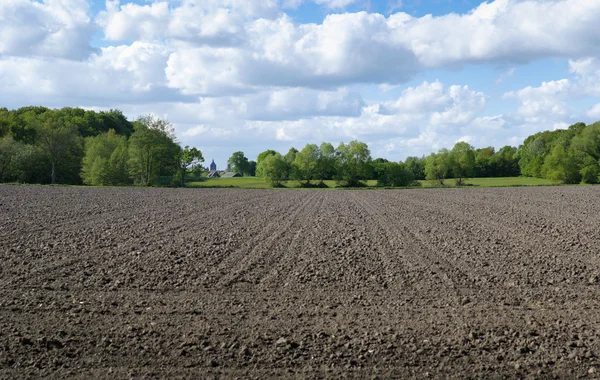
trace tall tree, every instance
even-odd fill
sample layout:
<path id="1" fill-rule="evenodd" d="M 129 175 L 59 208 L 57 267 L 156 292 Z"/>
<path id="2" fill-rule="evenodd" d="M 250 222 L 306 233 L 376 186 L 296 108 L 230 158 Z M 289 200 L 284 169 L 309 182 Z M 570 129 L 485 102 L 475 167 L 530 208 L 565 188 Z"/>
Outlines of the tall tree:
<path id="1" fill-rule="evenodd" d="M 181 185 L 185 187 L 185 176 L 190 168 L 200 164 L 205 161 L 202 154 L 196 147 L 190 148 L 189 146 L 185 146 L 185 148 L 181 150 L 179 157 L 179 162 L 181 177 Z"/>
<path id="2" fill-rule="evenodd" d="M 86 138 L 85 143 L 85 152 L 81 174 L 82 179 L 85 184 L 100 186 L 113 185 L 122 184 L 123 176 L 123 172 L 122 160 L 117 160 L 117 155 L 115 155 L 115 151 L 127 146 L 127 142 L 125 136 L 118 136 L 112 128 L 106 133 L 91 137 Z"/>
<path id="3" fill-rule="evenodd" d="M 580 135 L 573 138 L 572 144 L 574 149 L 578 150 L 588 155 L 600 164 L 600 122 L 589 125 L 583 128 Z"/>
<path id="4" fill-rule="evenodd" d="M 319 153 L 319 147 L 315 144 L 307 144 L 301 151 L 296 154 L 293 164 L 295 168 L 292 172 L 292 178 L 298 180 L 302 183 L 304 181 L 303 186 L 309 186 L 312 179 L 316 178 L 316 173 L 318 165 Z"/>
<path id="5" fill-rule="evenodd" d="M 37 127 L 37 139 L 40 147 L 48 157 L 51 163 L 51 183 L 56 185 L 56 166 L 72 145 L 81 144 L 77 130 L 68 118 L 62 117 L 53 112 L 47 112 L 39 116 L 39 123 Z"/>
<path id="6" fill-rule="evenodd" d="M 581 174 L 573 158 L 569 157 L 562 145 L 557 144 L 549 155 L 545 157 L 544 163 L 542 169 L 544 177 L 553 181 L 569 184 L 579 183 L 581 180 Z"/>
<path id="7" fill-rule="evenodd" d="M 340 143 L 336 149 L 337 168 L 336 179 L 339 184 L 348 187 L 364 186 L 364 181 L 369 179 L 372 176 L 371 157 L 367 144 L 357 141 L 352 141 L 348 144 Z"/>
<path id="8" fill-rule="evenodd" d="M 420 158 L 415 156 L 408 156 L 405 161 L 406 168 L 413 173 L 415 179 L 420 180 L 425 180 L 425 165 L 426 159 L 424 156 Z"/>
<path id="9" fill-rule="evenodd" d="M 136 183 L 147 186 L 148 185 L 157 184 L 161 175 L 167 176 L 171 176 L 175 174 L 179 167 L 178 159 L 181 148 L 174 140 L 174 134 L 173 129 L 168 121 L 153 118 L 152 115 L 138 119 L 134 124 L 135 131 L 129 140 L 129 162 L 130 174 Z"/>
<path id="10" fill-rule="evenodd" d="M 3 182 L 11 180 L 15 177 L 14 169 L 15 163 L 20 152 L 23 148 L 23 144 L 16 141 L 12 138 L 13 137 L 9 135 L 4 137 L 0 138 L 0 182 Z"/>
<path id="11" fill-rule="evenodd" d="M 335 149 L 332 144 L 324 142 L 319 147 L 319 156 L 317 161 L 316 176 L 315 178 L 320 181 L 318 185 L 323 185 L 324 180 L 330 180 L 334 175 L 336 159 L 335 154 Z"/>
<path id="12" fill-rule="evenodd" d="M 242 151 L 238 151 L 233 153 L 229 160 L 230 165 L 231 164 L 233 172 L 237 173 L 241 175 L 247 175 L 249 171 L 249 164 L 248 157 L 247 159 Z"/>
<path id="13" fill-rule="evenodd" d="M 288 165 L 284 157 L 282 157 L 278 152 L 274 155 L 269 155 L 265 157 L 261 163 L 262 170 L 263 176 L 273 187 L 281 187 L 286 179 L 288 170 Z"/>
<path id="14" fill-rule="evenodd" d="M 450 152 L 445 148 L 436 153 L 431 153 L 426 159 L 425 170 L 426 178 L 427 180 L 436 181 L 443 186 L 448 175 L 451 169 L 450 160 Z"/>
<path id="15" fill-rule="evenodd" d="M 264 177 L 264 175 L 262 171 L 263 169 L 263 165 L 262 165 L 266 157 L 277 154 L 279 153 L 273 150 L 267 150 L 260 153 L 257 158 L 256 165 L 256 176 L 260 177 Z"/>
<path id="16" fill-rule="evenodd" d="M 450 153 L 451 167 L 457 185 L 460 186 L 464 184 L 465 180 L 473 175 L 475 167 L 475 155 L 473 147 L 469 144 L 465 142 L 457 142 Z"/>

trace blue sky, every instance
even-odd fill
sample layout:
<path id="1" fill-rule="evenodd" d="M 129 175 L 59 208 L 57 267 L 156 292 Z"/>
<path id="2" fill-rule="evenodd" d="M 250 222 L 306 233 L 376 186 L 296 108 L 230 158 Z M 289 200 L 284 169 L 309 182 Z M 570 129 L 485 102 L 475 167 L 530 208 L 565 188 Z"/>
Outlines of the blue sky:
<path id="1" fill-rule="evenodd" d="M 180 143 L 201 148 L 208 162 L 214 158 L 221 168 L 233 151 L 243 150 L 250 159 L 270 147 L 284 153 L 291 147 L 302 148 L 306 143 L 366 141 L 375 157 L 401 160 L 410 155 L 424 155 L 463 140 L 477 147 L 519 145 L 528 134 L 565 127 L 575 122 L 600 120 L 600 42 L 596 33 L 600 2 L 585 0 L 348 0 L 93 0 L 3 0 L 0 4 L 0 105 L 12 108 L 35 104 L 53 107 L 76 106 L 98 110 L 119 108 L 131 119 L 150 113 L 173 122 Z"/>

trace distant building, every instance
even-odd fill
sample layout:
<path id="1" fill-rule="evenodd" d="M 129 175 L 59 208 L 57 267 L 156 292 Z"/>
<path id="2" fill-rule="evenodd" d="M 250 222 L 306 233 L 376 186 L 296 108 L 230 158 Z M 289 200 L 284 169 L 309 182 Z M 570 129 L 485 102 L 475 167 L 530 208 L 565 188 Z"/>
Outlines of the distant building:
<path id="1" fill-rule="evenodd" d="M 229 172 L 231 172 L 231 164 L 228 160 L 227 163 L 227 167 L 226 171 Z"/>
<path id="2" fill-rule="evenodd" d="M 211 172 L 212 172 L 217 170 L 217 166 L 213 158 L 211 165 L 210 163 L 210 168 L 209 168 Z"/>
<path id="3" fill-rule="evenodd" d="M 243 176 L 238 173 L 232 172 L 226 172 L 220 177 L 224 178 L 228 178 L 241 177 Z"/>
<path id="4" fill-rule="evenodd" d="M 220 178 L 220 175 L 218 171 L 216 170 L 212 170 L 207 174 L 207 178 Z M 212 168 L 212 165 L 211 166 Z"/>

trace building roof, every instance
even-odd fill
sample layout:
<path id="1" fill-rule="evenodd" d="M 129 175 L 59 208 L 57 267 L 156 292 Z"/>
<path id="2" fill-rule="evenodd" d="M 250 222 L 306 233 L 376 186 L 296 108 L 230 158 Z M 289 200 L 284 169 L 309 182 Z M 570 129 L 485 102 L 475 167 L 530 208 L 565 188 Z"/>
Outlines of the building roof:
<path id="1" fill-rule="evenodd" d="M 241 177 L 242 176 L 238 173 L 234 172 L 226 172 L 220 177 L 225 178 Z"/>
<path id="2" fill-rule="evenodd" d="M 215 170 L 211 170 L 207 175 L 207 178 L 219 178 L 220 176 L 219 172 Z"/>

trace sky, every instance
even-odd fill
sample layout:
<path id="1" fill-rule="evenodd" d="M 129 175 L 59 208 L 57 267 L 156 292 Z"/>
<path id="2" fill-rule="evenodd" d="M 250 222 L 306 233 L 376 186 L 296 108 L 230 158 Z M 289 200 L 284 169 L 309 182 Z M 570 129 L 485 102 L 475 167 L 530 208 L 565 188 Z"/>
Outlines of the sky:
<path id="1" fill-rule="evenodd" d="M 172 122 L 179 143 L 200 148 L 208 165 L 213 158 L 221 169 L 234 151 L 243 151 L 250 160 L 268 148 L 285 153 L 291 146 L 300 149 L 308 143 L 362 141 L 369 145 L 372 155 L 395 161 L 430 153 L 464 140 L 476 147 L 520 145 L 527 136 L 539 131 L 560 129 L 581 121 L 588 123 L 600 120 L 600 35 L 596 29 L 600 15 L 600 0 L 342 0 L 0 0 L 0 107 L 15 108 L 34 104 L 58 109 L 66 106 L 97 110 L 121 109 L 130 120 L 149 113 Z"/>

